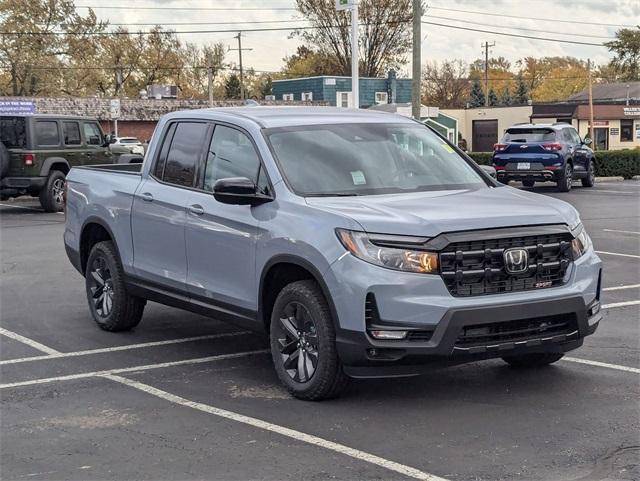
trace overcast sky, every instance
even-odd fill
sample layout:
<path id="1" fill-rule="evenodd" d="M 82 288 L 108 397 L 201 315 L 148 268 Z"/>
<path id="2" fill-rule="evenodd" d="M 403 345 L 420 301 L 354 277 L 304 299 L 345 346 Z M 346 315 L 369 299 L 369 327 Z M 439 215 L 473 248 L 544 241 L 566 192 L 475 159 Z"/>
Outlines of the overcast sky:
<path id="1" fill-rule="evenodd" d="M 634 25 L 640 23 L 640 0 L 434 0 L 428 2 L 425 21 L 491 31 L 592 43 L 601 43 L 614 36 L 616 30 L 622 27 L 558 22 L 551 20 L 621 25 Z M 300 15 L 294 10 L 295 0 L 134 0 L 113 0 L 114 6 L 127 6 L 126 10 L 114 9 L 95 9 L 99 18 L 118 23 L 223 22 L 300 20 Z M 525 56 L 573 56 L 584 59 L 591 58 L 597 63 L 606 63 L 610 58 L 608 50 L 604 47 L 534 40 L 428 25 L 423 25 L 422 62 L 449 59 L 463 59 L 470 62 L 482 56 L 481 43 L 485 41 L 497 44 L 491 50 L 491 56 L 504 56 L 513 62 Z M 243 47 L 254 49 L 243 53 L 244 66 L 258 70 L 276 71 L 282 68 L 282 58 L 293 53 L 299 44 L 298 40 L 289 38 L 289 32 L 244 32 Z M 182 40 L 200 44 L 222 42 L 233 48 L 238 47 L 233 33 L 209 33 L 205 34 L 179 34 Z M 305 24 L 301 22 L 288 24 L 238 25 L 178 25 L 166 26 L 178 30 L 206 30 L 234 28 L 278 27 Z M 134 7 L 148 6 L 163 7 L 271 8 L 267 10 L 188 11 L 184 10 L 139 10 Z M 77 5 L 106 5 L 96 0 L 76 0 Z M 456 9 L 491 13 L 487 15 L 458 12 L 442 9 Z M 227 61 L 237 61 L 237 52 L 229 52 Z M 534 19 L 507 18 L 501 15 L 538 18 Z M 409 63 L 404 69 L 405 73 L 410 71 Z M 132 30 L 148 27 L 127 27 Z M 80 8 L 79 13 L 87 10 Z"/>

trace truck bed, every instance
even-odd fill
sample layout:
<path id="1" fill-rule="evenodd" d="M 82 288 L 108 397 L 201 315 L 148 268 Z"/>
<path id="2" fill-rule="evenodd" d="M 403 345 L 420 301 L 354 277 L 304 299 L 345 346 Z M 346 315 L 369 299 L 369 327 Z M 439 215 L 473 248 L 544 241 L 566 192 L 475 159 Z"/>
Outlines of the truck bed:
<path id="1" fill-rule="evenodd" d="M 142 171 L 143 163 L 127 163 L 125 164 L 103 164 L 83 166 L 73 167 L 76 169 L 88 170 L 107 171 L 115 173 L 119 173 L 132 175 L 136 175 L 140 176 Z"/>

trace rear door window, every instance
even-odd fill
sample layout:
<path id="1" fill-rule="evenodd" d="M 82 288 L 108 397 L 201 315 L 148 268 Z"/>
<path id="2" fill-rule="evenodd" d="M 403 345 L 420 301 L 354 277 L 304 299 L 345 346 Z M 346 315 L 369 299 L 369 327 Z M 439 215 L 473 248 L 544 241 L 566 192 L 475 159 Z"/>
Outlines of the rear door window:
<path id="1" fill-rule="evenodd" d="M 196 168 L 202 153 L 209 124 L 202 122 L 180 122 L 177 126 L 167 155 L 163 178 L 165 182 L 187 187 L 193 187 L 194 183 Z"/>
<path id="2" fill-rule="evenodd" d="M 4 117 L 0 117 L 0 139 L 6 148 L 27 149 L 27 144 L 26 123 L 24 117 L 2 116 Z"/>
<path id="3" fill-rule="evenodd" d="M 57 121 L 53 120 L 54 121 L 35 121 L 35 133 L 36 141 L 39 146 L 56 146 L 60 144 L 60 136 Z"/>
<path id="4" fill-rule="evenodd" d="M 64 141 L 65 145 L 79 145 L 82 143 L 81 139 L 79 123 L 75 122 L 65 121 L 63 124 L 63 131 Z"/>
<path id="5" fill-rule="evenodd" d="M 554 141 L 556 140 L 556 133 L 551 129 L 523 129 L 511 128 L 506 131 L 503 142 L 526 143 L 532 143 Z"/>

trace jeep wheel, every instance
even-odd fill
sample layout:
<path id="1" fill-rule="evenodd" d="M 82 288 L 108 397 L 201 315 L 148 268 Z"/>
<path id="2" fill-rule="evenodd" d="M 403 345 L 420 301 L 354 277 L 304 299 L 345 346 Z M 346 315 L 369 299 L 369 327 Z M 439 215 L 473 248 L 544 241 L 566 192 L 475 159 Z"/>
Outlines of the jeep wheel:
<path id="1" fill-rule="evenodd" d="M 40 203 L 45 212 L 58 212 L 63 210 L 63 200 L 65 180 L 66 177 L 64 173 L 60 171 L 52 171 L 49 175 L 45 184 L 45 185 L 40 192 L 39 197 Z"/>
<path id="2" fill-rule="evenodd" d="M 557 185 L 558 191 L 563 192 L 568 192 L 572 189 L 573 175 L 573 171 L 572 166 L 568 161 L 565 165 L 564 169 L 558 178 Z"/>
<path id="3" fill-rule="evenodd" d="M 563 353 L 535 353 L 531 354 L 527 354 L 516 356 L 505 356 L 501 358 L 513 368 L 523 368 L 521 369 L 542 367 L 556 362 L 561 359 L 564 355 Z"/>
<path id="4" fill-rule="evenodd" d="M 299 281 L 287 285 L 279 294 L 275 302 L 271 318 L 270 335 L 271 351 L 275 369 L 279 378 L 292 395 L 300 399 L 309 400 L 321 400 L 337 396 L 347 384 L 349 379 L 343 371 L 336 349 L 334 323 L 326 299 L 316 283 L 312 281 Z"/>
<path id="5" fill-rule="evenodd" d="M 595 183 L 595 170 L 594 161 L 591 161 L 589 164 L 588 170 L 586 178 L 581 179 L 582 185 L 584 187 L 593 187 Z"/>
<path id="6" fill-rule="evenodd" d="M 114 245 L 111 241 L 104 241 L 96 244 L 92 249 L 88 259 L 85 274 L 86 292 L 90 311 L 95 321 L 101 329 L 109 331 L 123 331 L 133 329 L 141 320 L 146 302 L 145 300 L 131 295 L 127 292 L 124 280 L 124 275 L 120 260 Z"/>
<path id="7" fill-rule="evenodd" d="M 535 185 L 535 181 L 533 180 L 525 180 L 522 182 L 524 187 L 531 188 Z"/>

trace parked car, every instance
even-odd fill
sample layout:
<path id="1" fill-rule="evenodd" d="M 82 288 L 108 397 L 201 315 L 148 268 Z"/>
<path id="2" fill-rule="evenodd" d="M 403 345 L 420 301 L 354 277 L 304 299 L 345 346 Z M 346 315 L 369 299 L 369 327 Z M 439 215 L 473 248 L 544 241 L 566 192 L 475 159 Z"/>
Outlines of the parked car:
<path id="1" fill-rule="evenodd" d="M 145 150 L 142 143 L 138 139 L 134 137 L 119 137 L 111 136 L 109 147 L 112 153 L 117 154 L 135 154 L 144 155 Z"/>
<path id="2" fill-rule="evenodd" d="M 69 174 L 64 240 L 70 261 L 86 280 L 86 293 L 91 315 L 100 328 L 111 332 L 131 329 L 140 322 L 147 299 L 268 332 L 274 366 L 282 383 L 297 398 L 316 400 L 337 395 L 351 377 L 413 376 L 435 367 L 497 357 L 516 367 L 540 367 L 557 361 L 595 331 L 600 320 L 601 263 L 575 209 L 563 201 L 504 186 L 490 177 L 459 149 L 427 127 L 404 117 L 368 111 L 349 111 L 326 108 L 253 107 L 178 112 L 165 115 L 158 124 L 143 164 L 73 168 Z"/>
<path id="3" fill-rule="evenodd" d="M 62 197 L 65 178 L 71 167 L 83 165 L 112 163 L 113 156 L 108 148 L 108 144 L 98 121 L 90 118 L 46 115 L 2 115 L 0 119 L 0 140 L 7 149 L 8 159 L 3 165 L 0 171 L 0 197 L 3 199 L 25 195 L 38 196 L 43 209 L 48 212 L 62 211 Z"/>
<path id="4" fill-rule="evenodd" d="M 566 192 L 570 190 L 575 179 L 580 179 L 584 187 L 593 187 L 595 180 L 595 158 L 593 150 L 589 147 L 591 139 L 582 140 L 573 125 L 565 123 L 555 123 L 553 124 L 517 124 L 507 129 L 501 141 L 494 145 L 493 164 L 496 169 L 498 181 L 507 183 L 512 180 L 521 180 L 526 187 L 533 187 L 536 181 L 556 181 L 559 191 Z"/>

